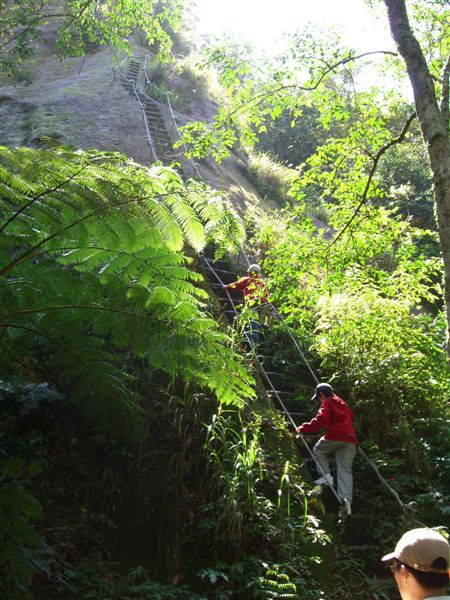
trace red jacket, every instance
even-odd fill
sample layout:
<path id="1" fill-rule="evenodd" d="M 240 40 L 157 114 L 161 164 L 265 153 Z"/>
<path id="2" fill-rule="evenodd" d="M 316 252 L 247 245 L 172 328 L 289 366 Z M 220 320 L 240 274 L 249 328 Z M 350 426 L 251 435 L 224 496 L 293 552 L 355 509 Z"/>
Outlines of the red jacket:
<path id="1" fill-rule="evenodd" d="M 327 440 L 348 442 L 349 443 L 358 444 L 358 442 L 353 424 L 354 415 L 345 401 L 334 394 L 322 401 L 321 406 L 315 417 L 310 421 L 302 424 L 298 429 L 301 433 L 315 433 L 323 429 L 327 429 L 324 438 Z"/>
<path id="2" fill-rule="evenodd" d="M 242 291 L 246 301 L 258 301 L 262 303 L 268 303 L 268 291 L 265 283 L 260 276 L 246 276 L 233 283 L 226 285 L 224 289 L 237 289 Z"/>

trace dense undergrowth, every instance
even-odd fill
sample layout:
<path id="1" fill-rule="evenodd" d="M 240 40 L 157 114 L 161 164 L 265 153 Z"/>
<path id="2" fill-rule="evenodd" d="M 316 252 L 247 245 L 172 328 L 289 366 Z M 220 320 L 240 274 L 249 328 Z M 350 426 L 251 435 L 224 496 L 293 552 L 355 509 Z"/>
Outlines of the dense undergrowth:
<path id="1" fill-rule="evenodd" d="M 257 599 L 285 593 L 294 598 L 388 598 L 385 581 L 376 564 L 385 544 L 403 526 L 398 504 L 362 461 L 355 464 L 356 510 L 365 519 L 367 537 L 335 529 L 333 500 L 315 496 L 306 456 L 299 460 L 294 440 L 283 418 L 272 408 L 260 384 L 254 393 L 251 362 L 242 359 L 240 336 L 214 321 L 202 277 L 188 266 L 195 261 L 181 252 L 185 242 L 196 250 L 213 241 L 218 254 L 241 244 L 243 225 L 221 197 L 195 183 L 184 186 L 175 171 L 158 167 L 143 169 L 115 155 L 58 150 L 3 150 L 2 327 L 2 488 L 0 496 L 2 595 L 7 598 L 160 598 Z M 258 226 L 254 241 L 264 262 L 272 295 L 307 352 L 314 369 L 329 378 L 355 409 L 362 444 L 394 490 L 416 506 L 415 519 L 430 525 L 442 525 L 448 517 L 448 381 L 441 339 L 438 280 L 439 260 L 427 254 L 416 231 L 379 208 L 363 235 L 328 251 L 326 270 L 321 256 L 329 243 L 312 229 L 307 218 L 285 219 L 281 214 Z M 280 322 L 267 327 L 263 350 L 283 365 L 294 392 L 294 408 L 307 417 L 313 413 L 308 400 L 311 383 L 298 376 L 298 356 L 285 344 Z M 365 556 L 351 556 L 342 544 L 347 534 L 349 544 L 371 545 Z M 418 309 L 423 300 L 431 309 Z"/>
<path id="2" fill-rule="evenodd" d="M 279 158 L 254 155 L 249 164 L 260 192 L 286 208 L 249 225 L 252 253 L 262 262 L 272 298 L 320 378 L 329 380 L 355 411 L 360 443 L 391 488 L 386 487 L 360 457 L 355 462 L 354 520 L 340 527 L 334 498 L 313 488 L 314 467 L 265 391 L 238 331 L 225 322 L 201 271 L 200 251 L 210 245 L 218 257 L 235 253 L 244 242 L 244 226 L 223 195 L 193 180 L 184 184 L 177 171 L 157 165 L 145 169 L 117 154 L 61 148 L 1 150 L 0 387 L 0 596 L 8 600 L 65 598 L 235 600 L 290 598 L 337 600 L 391 600 L 393 591 L 378 560 L 402 530 L 417 523 L 440 527 L 448 523 L 450 498 L 449 377 L 443 347 L 442 272 L 427 172 L 404 167 L 417 157 L 417 141 L 383 164 L 370 201 L 358 215 L 357 227 L 347 227 L 364 187 L 368 166 L 354 154 L 358 144 L 337 141 L 346 118 L 373 154 L 391 137 L 379 134 L 372 140 L 358 122 L 367 123 L 368 100 L 361 94 L 358 114 L 337 104 L 335 123 L 327 110 L 312 109 L 299 97 L 290 109 L 274 110 L 283 117 L 283 129 L 268 131 L 259 148 Z M 314 415 L 309 399 L 314 385 L 286 337 L 285 325 L 271 321 L 259 350 L 283 371 L 283 383 L 291 394 L 290 409 L 302 420 Z M 177 110 L 187 111 L 203 97 L 207 79 L 188 61 L 178 63 L 178 72 L 155 59 L 150 68 L 162 96 L 177 87 L 172 99 Z M 206 155 L 216 143 L 218 160 L 246 131 L 233 121 L 230 130 L 193 130 Z M 224 73 L 232 91 L 249 82 L 248 69 L 233 75 L 226 61 Z M 262 136 L 273 113 L 252 123 Z M 323 218 L 329 229 L 316 230 L 310 214 Z M 289 165 L 304 161 L 296 176 L 278 161 Z M 385 119 L 395 125 L 405 106 Z M 347 162 L 339 175 L 333 170 L 344 155 Z M 339 90 L 339 81 L 327 90 L 332 98 Z M 393 165 L 404 174 L 404 181 L 393 175 Z M 410 507 L 400 507 L 394 493 Z"/>
<path id="3" fill-rule="evenodd" d="M 1 388 L 2 436 L 0 515 L 1 590 L 3 598 L 73 598 L 205 597 L 261 597 L 265 589 L 286 585 L 283 573 L 268 568 L 274 561 L 287 562 L 294 547 L 298 549 L 299 581 L 314 580 L 307 567 L 313 541 L 326 541 L 317 516 L 311 516 L 307 504 L 308 490 L 287 450 L 279 449 L 287 433 L 281 422 L 274 442 L 267 445 L 260 415 L 242 407 L 253 397 L 252 378 L 227 336 L 206 310 L 202 277 L 188 266 L 194 260 L 181 253 L 184 243 L 197 250 L 212 241 L 218 253 L 238 247 L 242 239 L 242 224 L 221 196 L 195 183 L 184 185 L 174 170 L 157 167 L 143 169 L 116 155 L 59 149 L 2 151 L 2 309 L 2 384 Z"/>

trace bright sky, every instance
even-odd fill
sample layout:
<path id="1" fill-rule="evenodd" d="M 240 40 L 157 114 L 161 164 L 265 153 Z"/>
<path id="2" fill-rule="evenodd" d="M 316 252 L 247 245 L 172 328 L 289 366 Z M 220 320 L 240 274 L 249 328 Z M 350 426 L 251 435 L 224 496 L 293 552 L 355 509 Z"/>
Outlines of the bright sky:
<path id="1" fill-rule="evenodd" d="M 345 42 L 360 51 L 395 49 L 389 33 L 386 14 L 382 7 L 378 12 L 380 19 L 375 17 L 363 0 L 192 0 L 194 7 L 191 12 L 198 17 L 197 28 L 199 32 L 213 34 L 232 33 L 239 37 L 242 42 L 247 41 L 270 54 L 275 53 L 276 43 L 285 33 L 291 33 L 303 28 L 308 22 L 313 22 L 323 28 L 333 26 L 341 28 Z"/>

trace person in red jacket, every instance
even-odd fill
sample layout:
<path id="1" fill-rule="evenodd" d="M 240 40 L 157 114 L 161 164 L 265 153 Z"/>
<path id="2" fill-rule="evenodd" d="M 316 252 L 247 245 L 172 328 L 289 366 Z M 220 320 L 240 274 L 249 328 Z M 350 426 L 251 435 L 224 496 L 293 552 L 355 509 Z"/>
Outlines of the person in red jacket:
<path id="1" fill-rule="evenodd" d="M 256 263 L 249 266 L 247 272 L 247 276 L 241 278 L 234 282 L 224 286 L 224 289 L 232 290 L 234 289 L 241 290 L 243 293 L 245 302 L 249 305 L 264 304 L 268 302 L 268 291 L 266 285 L 261 276 L 261 268 Z"/>
<path id="2" fill-rule="evenodd" d="M 315 445 L 313 451 L 315 459 L 322 471 L 321 476 L 314 482 L 318 485 L 328 484 L 333 485 L 334 481 L 330 471 L 329 458 L 334 455 L 337 471 L 337 493 L 344 506 L 346 514 L 351 514 L 351 505 L 353 493 L 353 485 L 352 466 L 358 442 L 353 424 L 354 415 L 345 401 L 333 393 L 332 386 L 324 382 L 317 385 L 313 399 L 320 401 L 320 407 L 316 415 L 311 421 L 303 423 L 297 428 L 297 432 L 307 434 L 315 433 L 325 428 L 325 433 Z"/>
<path id="3" fill-rule="evenodd" d="M 255 318 L 250 318 L 245 327 L 246 336 L 253 348 L 258 345 L 260 341 L 260 337 L 261 325 L 258 319 L 257 313 L 261 312 L 261 308 L 268 303 L 268 291 L 265 283 L 261 276 L 261 269 L 258 264 L 253 264 L 248 267 L 246 276 L 241 278 L 234 282 L 223 286 L 227 290 L 232 290 L 236 289 L 243 292 L 245 304 L 252 309 Z"/>

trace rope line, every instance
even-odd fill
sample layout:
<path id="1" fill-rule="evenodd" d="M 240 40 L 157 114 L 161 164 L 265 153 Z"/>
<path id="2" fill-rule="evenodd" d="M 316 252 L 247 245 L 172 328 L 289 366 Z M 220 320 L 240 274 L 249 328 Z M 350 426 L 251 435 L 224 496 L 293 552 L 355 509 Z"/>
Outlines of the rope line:
<path id="1" fill-rule="evenodd" d="M 268 374 L 264 368 L 261 360 L 254 348 L 250 337 L 246 331 L 244 331 L 246 339 L 251 349 L 257 365 L 260 371 L 264 377 L 286 416 L 294 428 L 295 431 L 297 427 L 290 413 L 282 400 L 278 391 L 274 386 Z M 298 433 L 297 436 L 302 442 L 320 474 L 325 476 L 325 472 L 316 459 L 308 444 L 302 434 Z M 215 270 L 211 265 L 209 260 L 203 256 L 203 260 L 206 266 L 223 288 L 224 284 Z M 233 309 L 236 318 L 239 319 L 239 314 L 235 306 L 235 303 L 227 289 L 224 289 L 228 300 Z M 328 485 L 339 503 L 344 502 L 339 496 L 334 486 L 325 478 Z"/>
<path id="2" fill-rule="evenodd" d="M 404 504 L 400 498 L 399 494 L 389 485 L 385 479 L 381 474 L 378 468 L 368 457 L 364 450 L 359 446 L 357 448 L 358 453 L 364 458 L 376 474 L 380 482 L 389 490 L 396 500 L 404 512 L 407 512 L 408 506 Z"/>
<path id="3" fill-rule="evenodd" d="M 145 112 L 145 107 L 142 101 L 139 93 L 136 86 L 135 82 L 122 73 L 121 68 L 122 64 L 130 57 L 126 57 L 118 66 L 113 66 L 112 69 L 115 78 L 116 73 L 130 85 L 135 95 L 141 109 L 147 134 L 148 142 L 150 148 L 151 154 L 151 160 L 157 161 L 158 159 L 155 148 L 154 142 L 150 132 L 150 129 L 146 113 Z"/>
<path id="4" fill-rule="evenodd" d="M 358 444 L 357 449 L 359 454 L 369 465 L 374 472 L 381 483 L 392 495 L 402 510 L 413 522 L 423 526 L 424 525 L 412 517 L 410 513 L 414 507 L 403 502 L 396 490 L 391 487 L 380 472 L 376 464 L 371 461 L 363 449 Z M 271 302 L 268 303 L 276 317 L 281 322 L 308 370 L 312 376 L 317 385 L 319 380 L 310 365 L 291 331 L 289 326 Z M 283 411 L 295 430 L 297 427 L 290 413 L 280 397 L 280 393 L 275 389 L 269 376 L 253 348 L 253 352 L 259 369 L 266 380 L 271 390 L 275 395 Z M 325 475 L 321 466 L 316 460 L 307 442 L 302 434 L 298 432 L 297 437 L 302 442 L 308 453 L 314 462 L 319 473 Z M 208 260 L 204 256 L 204 262 L 222 287 L 223 289 L 223 283 L 213 268 Z M 233 309 L 233 313 L 239 318 L 239 314 L 229 292 L 225 288 L 228 300 Z M 339 502 L 343 504 L 343 500 L 339 497 L 333 485 L 327 481 L 327 484 Z M 248 267 L 251 264 L 244 249 L 242 249 L 242 253 L 245 258 Z M 246 332 L 244 332 L 251 347 L 251 342 Z"/>
<path id="5" fill-rule="evenodd" d="M 389 491 L 393 496 L 403 511 L 403 512 L 408 513 L 408 509 L 411 510 L 410 506 L 403 503 L 397 491 L 392 488 L 380 472 L 376 464 L 372 462 L 362 448 L 358 444 L 357 450 L 361 457 L 366 461 L 377 476 L 379 480 Z M 276 308 L 271 304 L 272 307 L 278 317 L 284 325 L 290 337 L 309 371 L 312 375 L 317 385 L 319 381 L 309 364 L 299 346 L 289 327 L 283 318 L 278 312 Z M 242 252 L 246 260 L 248 266 L 251 264 L 244 248 Z M 307 445 L 302 435 L 298 434 L 299 437 L 304 444 Z M 291 416 L 286 412 L 286 413 L 292 422 Z"/>

